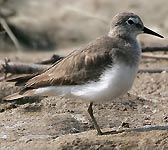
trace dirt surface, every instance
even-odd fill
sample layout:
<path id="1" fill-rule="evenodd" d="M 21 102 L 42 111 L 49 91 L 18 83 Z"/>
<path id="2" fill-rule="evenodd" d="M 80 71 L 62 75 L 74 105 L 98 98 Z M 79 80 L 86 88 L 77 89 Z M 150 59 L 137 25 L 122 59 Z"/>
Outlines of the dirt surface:
<path id="1" fill-rule="evenodd" d="M 106 104 L 95 104 L 93 108 L 95 116 L 102 130 L 106 131 L 107 135 L 97 136 L 87 112 L 88 105 L 77 99 L 67 99 L 60 97 L 40 97 L 24 98 L 20 100 L 7 102 L 1 100 L 5 96 L 19 90 L 19 87 L 15 87 L 13 83 L 0 82 L 0 145 L 0 150 L 30 150 L 34 149 L 39 150 L 86 150 L 109 150 L 115 149 L 130 150 L 140 149 L 153 150 L 168 150 L 168 72 L 160 73 L 139 73 L 129 94 L 123 96 Z M 131 11 L 140 15 L 145 23 L 145 25 L 167 37 L 168 25 L 167 15 L 168 11 L 167 6 L 168 2 L 165 0 L 156 1 L 158 0 L 148 1 L 144 0 L 140 1 L 130 0 L 122 1 L 120 0 L 116 1 L 106 0 L 102 1 L 98 0 L 61 0 L 63 1 L 55 0 L 8 0 L 7 4 L 3 6 L 9 9 L 13 9 L 17 12 L 16 15 L 7 19 L 8 23 L 15 33 L 23 49 L 27 50 L 27 52 L 15 52 L 13 44 L 7 37 L 0 36 L 0 60 L 4 60 L 5 57 L 9 58 L 13 61 L 30 62 L 35 62 L 50 58 L 53 54 L 66 55 L 73 50 L 71 47 L 77 47 L 94 39 L 100 35 L 107 33 L 109 29 L 109 23 L 112 16 L 119 12 L 126 11 Z M 141 67 L 150 68 L 168 67 L 168 60 L 142 59 L 141 63 Z M 145 35 L 139 37 L 143 45 L 151 46 L 166 45 L 168 42 L 166 37 L 164 40 Z M 36 52 L 31 50 L 44 50 L 47 52 Z M 0 79 L 5 75 L 0 74 Z M 54 50 L 49 52 L 45 50 Z M 167 53 L 158 53 L 162 55 Z M 117 133 L 111 132 L 117 130 Z"/>
<path id="2" fill-rule="evenodd" d="M 7 102 L 1 101 L 0 104 L 0 146 L 2 150 L 11 149 L 50 149 L 159 149 L 168 149 L 168 73 L 166 72 L 150 74 L 148 73 L 138 74 L 133 87 L 129 95 L 126 95 L 107 104 L 95 104 L 93 109 L 98 122 L 101 128 L 105 131 L 110 131 L 117 130 L 122 131 L 125 127 L 117 128 L 124 122 L 131 132 L 124 132 L 116 134 L 109 133 L 111 134 L 101 136 L 97 136 L 93 126 L 90 122 L 90 119 L 87 113 L 87 109 L 88 105 L 79 100 L 75 100 L 58 97 L 38 98 L 40 97 L 26 98 L 16 101 Z M 1 57 L 10 56 L 12 60 L 31 62 L 36 61 L 37 55 L 39 60 L 43 60 L 49 58 L 53 53 L 35 53 L 32 58 L 32 53 L 17 53 L 19 54 L 9 53 L 11 54 L 1 53 Z M 0 82 L 0 99 L 4 96 L 14 92 L 14 91 L 18 90 L 13 83 Z M 143 59 L 141 63 L 141 67 L 162 67 L 167 65 L 167 61 L 161 60 L 157 60 Z M 143 130 L 134 131 L 135 128 L 149 128 L 149 130 Z M 59 54 L 65 54 L 62 50 Z M 152 126 L 156 126 L 156 128 L 151 128 Z"/>

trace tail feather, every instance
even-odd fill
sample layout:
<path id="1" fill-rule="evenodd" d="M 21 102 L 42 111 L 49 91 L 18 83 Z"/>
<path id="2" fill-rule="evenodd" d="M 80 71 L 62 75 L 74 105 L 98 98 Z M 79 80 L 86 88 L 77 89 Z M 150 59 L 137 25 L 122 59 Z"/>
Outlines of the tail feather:
<path id="1" fill-rule="evenodd" d="M 29 75 L 25 74 L 27 75 L 23 75 L 12 78 L 9 78 L 5 81 L 10 82 L 15 82 L 16 87 L 17 86 L 21 86 L 25 85 L 26 82 L 30 79 L 37 75 L 38 74 L 27 74 Z"/>
<path id="2" fill-rule="evenodd" d="M 30 90 L 28 91 L 24 92 L 26 93 L 20 94 L 20 92 L 17 92 L 15 93 L 2 98 L 2 100 L 7 100 L 8 101 L 15 100 L 25 97 L 31 96 L 35 94 L 35 91 L 34 90 Z"/>
<path id="3" fill-rule="evenodd" d="M 2 100 L 8 100 L 6 101 L 15 100 L 26 96 L 22 95 L 21 96 L 18 92 L 13 94 L 12 94 L 2 98 Z"/>

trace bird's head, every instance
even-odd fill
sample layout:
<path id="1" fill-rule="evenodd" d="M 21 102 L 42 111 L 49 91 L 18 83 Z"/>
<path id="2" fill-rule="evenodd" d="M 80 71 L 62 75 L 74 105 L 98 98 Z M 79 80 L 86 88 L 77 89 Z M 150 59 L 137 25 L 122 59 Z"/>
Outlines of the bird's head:
<path id="1" fill-rule="evenodd" d="M 115 36 L 116 35 L 120 36 L 135 37 L 139 34 L 140 34 L 144 33 L 149 34 L 160 37 L 161 38 L 163 38 L 164 37 L 159 34 L 155 32 L 144 26 L 144 25 L 141 19 L 140 18 L 140 17 L 133 13 L 123 12 L 118 14 L 113 18 L 111 23 L 110 28 L 109 37 L 110 35 Z"/>

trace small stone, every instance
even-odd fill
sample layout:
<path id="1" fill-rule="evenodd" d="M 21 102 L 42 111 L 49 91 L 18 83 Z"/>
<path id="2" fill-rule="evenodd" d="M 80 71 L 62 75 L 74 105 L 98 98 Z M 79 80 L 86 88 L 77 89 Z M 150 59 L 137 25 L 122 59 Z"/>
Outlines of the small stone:
<path id="1" fill-rule="evenodd" d="M 128 128 L 130 128 L 129 123 L 125 122 L 122 122 L 121 127 Z"/>
<path id="2" fill-rule="evenodd" d="M 168 114 L 164 114 L 163 117 L 163 121 L 167 123 L 168 121 Z"/>

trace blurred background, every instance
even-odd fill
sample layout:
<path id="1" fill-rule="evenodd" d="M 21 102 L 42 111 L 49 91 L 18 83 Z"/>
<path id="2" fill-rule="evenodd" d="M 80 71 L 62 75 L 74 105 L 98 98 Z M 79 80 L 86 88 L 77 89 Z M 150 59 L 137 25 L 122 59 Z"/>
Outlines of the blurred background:
<path id="1" fill-rule="evenodd" d="M 135 13 L 139 15 L 142 19 L 145 25 L 155 31 L 161 34 L 166 37 L 168 30 L 168 0 L 155 0 L 151 1 L 143 0 L 139 1 L 131 0 L 83 0 L 40 0 L 0 0 L 0 15 L 6 22 L 13 33 L 17 39 L 21 47 L 21 49 L 31 51 L 35 50 L 44 51 L 62 49 L 70 49 L 86 43 L 93 40 L 99 36 L 107 33 L 109 29 L 109 25 L 112 17 L 120 12 L 126 11 L 130 11 Z M 12 41 L 6 33 L 2 32 L 0 35 L 0 51 L 15 51 L 16 47 L 14 46 Z M 151 44 L 155 43 L 156 45 L 161 44 L 167 44 L 167 39 L 163 40 L 150 36 L 145 36 L 140 36 L 140 39 L 143 44 Z"/>

